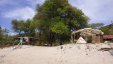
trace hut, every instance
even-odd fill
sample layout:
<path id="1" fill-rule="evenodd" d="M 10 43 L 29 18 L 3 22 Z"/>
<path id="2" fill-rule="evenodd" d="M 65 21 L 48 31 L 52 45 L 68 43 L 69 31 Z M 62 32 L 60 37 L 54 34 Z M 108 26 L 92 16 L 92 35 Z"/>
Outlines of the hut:
<path id="1" fill-rule="evenodd" d="M 107 35 L 103 35 L 103 40 L 105 41 L 109 41 L 113 42 L 113 34 L 109 34 Z"/>
<path id="2" fill-rule="evenodd" d="M 84 38 L 87 43 L 99 43 L 103 42 L 103 32 L 101 30 L 89 28 L 86 28 L 82 29 L 75 31 L 72 32 L 71 37 L 72 42 L 76 42 L 79 38 L 80 37 Z"/>
<path id="3" fill-rule="evenodd" d="M 24 44 L 28 44 L 32 45 L 34 40 L 36 39 L 33 37 L 17 37 L 14 39 L 20 42 L 17 44 L 21 44 L 19 43 Z M 27 38 L 27 42 L 26 40 Z"/>

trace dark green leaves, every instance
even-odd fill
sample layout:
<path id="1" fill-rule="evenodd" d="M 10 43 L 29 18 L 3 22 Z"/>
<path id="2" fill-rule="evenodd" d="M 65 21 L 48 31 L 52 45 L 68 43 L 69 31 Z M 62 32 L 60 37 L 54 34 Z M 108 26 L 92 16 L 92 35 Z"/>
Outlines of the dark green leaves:
<path id="1" fill-rule="evenodd" d="M 63 22 L 60 21 L 58 22 L 53 23 L 52 27 L 51 25 L 51 30 L 56 33 L 59 34 L 68 34 L 69 33 L 69 29 L 68 26 L 63 23 Z"/>

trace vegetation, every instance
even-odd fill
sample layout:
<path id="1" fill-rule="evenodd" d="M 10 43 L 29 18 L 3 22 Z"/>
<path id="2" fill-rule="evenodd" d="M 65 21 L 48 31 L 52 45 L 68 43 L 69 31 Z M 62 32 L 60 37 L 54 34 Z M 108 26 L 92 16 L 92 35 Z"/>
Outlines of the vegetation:
<path id="1" fill-rule="evenodd" d="M 0 25 L 0 41 L 2 38 L 2 29 Z"/>
<path id="2" fill-rule="evenodd" d="M 16 44 L 15 42 L 14 44 L 14 40 L 13 36 L 10 36 L 6 33 L 8 33 L 8 30 L 3 28 L 0 26 L 0 47 L 4 46 L 8 46 Z"/>
<path id="3" fill-rule="evenodd" d="M 7 32 L 7 30 L 2 28 L 0 25 L 0 39 L 1 41 L 4 37 L 4 36 Z"/>
<path id="4" fill-rule="evenodd" d="M 113 34 L 113 28 L 112 30 L 113 26 L 113 23 L 110 24 L 106 26 L 105 27 L 103 23 L 91 23 L 93 24 L 89 24 L 89 27 L 96 29 L 99 29 L 103 31 L 105 35 L 106 34 Z"/>
<path id="5" fill-rule="evenodd" d="M 104 24 L 102 23 L 91 23 L 93 24 L 89 24 L 89 27 L 96 29 L 98 29 L 104 26 Z"/>
<path id="6" fill-rule="evenodd" d="M 101 29 L 104 33 L 105 34 L 113 34 L 113 24 L 111 24 L 100 28 L 100 31 Z"/>
<path id="7" fill-rule="evenodd" d="M 37 13 L 33 19 L 34 20 L 38 20 L 39 23 L 37 23 L 41 25 L 38 25 L 38 29 L 40 33 L 41 32 L 43 36 L 48 37 L 44 40 L 48 40 L 46 41 L 50 42 L 48 43 L 52 45 L 52 41 L 58 40 L 62 41 L 62 40 L 64 41 L 68 39 L 69 40 L 70 38 L 71 30 L 75 30 L 86 27 L 87 25 L 88 18 L 86 17 L 82 11 L 76 8 L 71 6 L 68 2 L 68 0 L 46 0 L 44 4 L 40 6 L 39 4 L 37 7 Z M 66 37 L 66 39 L 61 39 L 64 37 Z"/>
<path id="8" fill-rule="evenodd" d="M 32 20 L 22 21 L 24 20 L 14 20 L 12 21 L 13 29 L 14 29 L 16 33 L 17 32 L 19 36 L 29 36 L 36 37 L 38 33 L 39 44 L 41 45 L 46 43 L 50 45 L 51 45 L 57 41 L 58 43 L 59 41 L 61 45 L 62 43 L 60 42 L 69 41 L 71 33 L 71 31 L 80 29 L 86 27 L 87 27 L 88 19 L 88 17 L 84 15 L 84 13 L 80 10 L 72 6 L 68 3 L 68 0 L 45 0 L 45 3 L 41 5 L 37 5 L 36 12 L 37 12 Z"/>
<path id="9" fill-rule="evenodd" d="M 30 20 L 29 19 L 25 21 L 26 20 L 13 20 L 12 23 L 14 31 L 18 33 L 18 35 L 15 35 L 18 36 L 24 36 L 35 37 L 38 41 L 38 42 L 34 44 L 37 45 L 45 45 L 43 44 L 54 45 L 63 44 L 65 42 L 69 41 L 71 36 L 70 36 L 72 31 L 87 27 L 90 27 L 96 29 L 100 29 L 106 34 L 113 34 L 113 24 L 111 24 L 106 26 L 105 27 L 103 23 L 93 23 L 88 25 L 88 17 L 79 9 L 70 5 L 68 1 L 69 0 L 45 0 L 45 2 L 41 5 L 37 5 L 35 17 Z M 0 45 L 13 45 L 18 43 L 14 41 L 14 38 L 15 36 L 9 36 L 6 29 L 2 29 L 0 25 Z M 3 42 L 4 41 L 6 42 Z"/>
<path id="10" fill-rule="evenodd" d="M 35 30 L 37 29 L 37 25 L 36 22 L 31 21 L 33 20 L 22 21 L 24 20 L 13 20 L 12 22 L 13 28 L 15 32 L 19 33 L 19 36 L 34 36 L 35 34 Z"/>

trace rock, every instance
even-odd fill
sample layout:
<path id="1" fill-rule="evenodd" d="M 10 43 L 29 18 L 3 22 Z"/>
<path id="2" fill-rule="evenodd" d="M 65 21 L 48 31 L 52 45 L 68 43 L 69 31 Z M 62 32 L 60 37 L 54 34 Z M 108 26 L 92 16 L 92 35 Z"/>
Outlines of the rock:
<path id="1" fill-rule="evenodd" d="M 78 43 L 82 44 L 86 44 L 87 43 L 81 36 L 77 41 L 76 43 L 78 44 Z"/>
<path id="2" fill-rule="evenodd" d="M 113 50 L 108 51 L 112 54 L 110 55 L 113 55 Z"/>

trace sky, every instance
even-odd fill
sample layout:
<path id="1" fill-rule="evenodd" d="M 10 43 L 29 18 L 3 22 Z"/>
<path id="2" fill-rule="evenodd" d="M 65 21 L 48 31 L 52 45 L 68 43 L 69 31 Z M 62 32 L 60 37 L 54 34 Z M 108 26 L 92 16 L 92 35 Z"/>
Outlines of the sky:
<path id="1" fill-rule="evenodd" d="M 34 16 L 36 12 L 35 9 L 37 4 L 43 4 L 45 0 L 0 0 L 0 26 L 9 30 L 9 34 L 11 35 L 15 34 L 12 28 L 11 21 L 15 19 L 22 20 L 32 19 Z M 69 0 L 69 2 L 72 6 L 76 7 L 84 12 L 84 14 L 90 18 L 89 23 L 94 23 L 98 22 L 103 23 L 106 25 L 110 24 L 111 22 L 112 20 L 113 22 L 113 0 Z"/>

